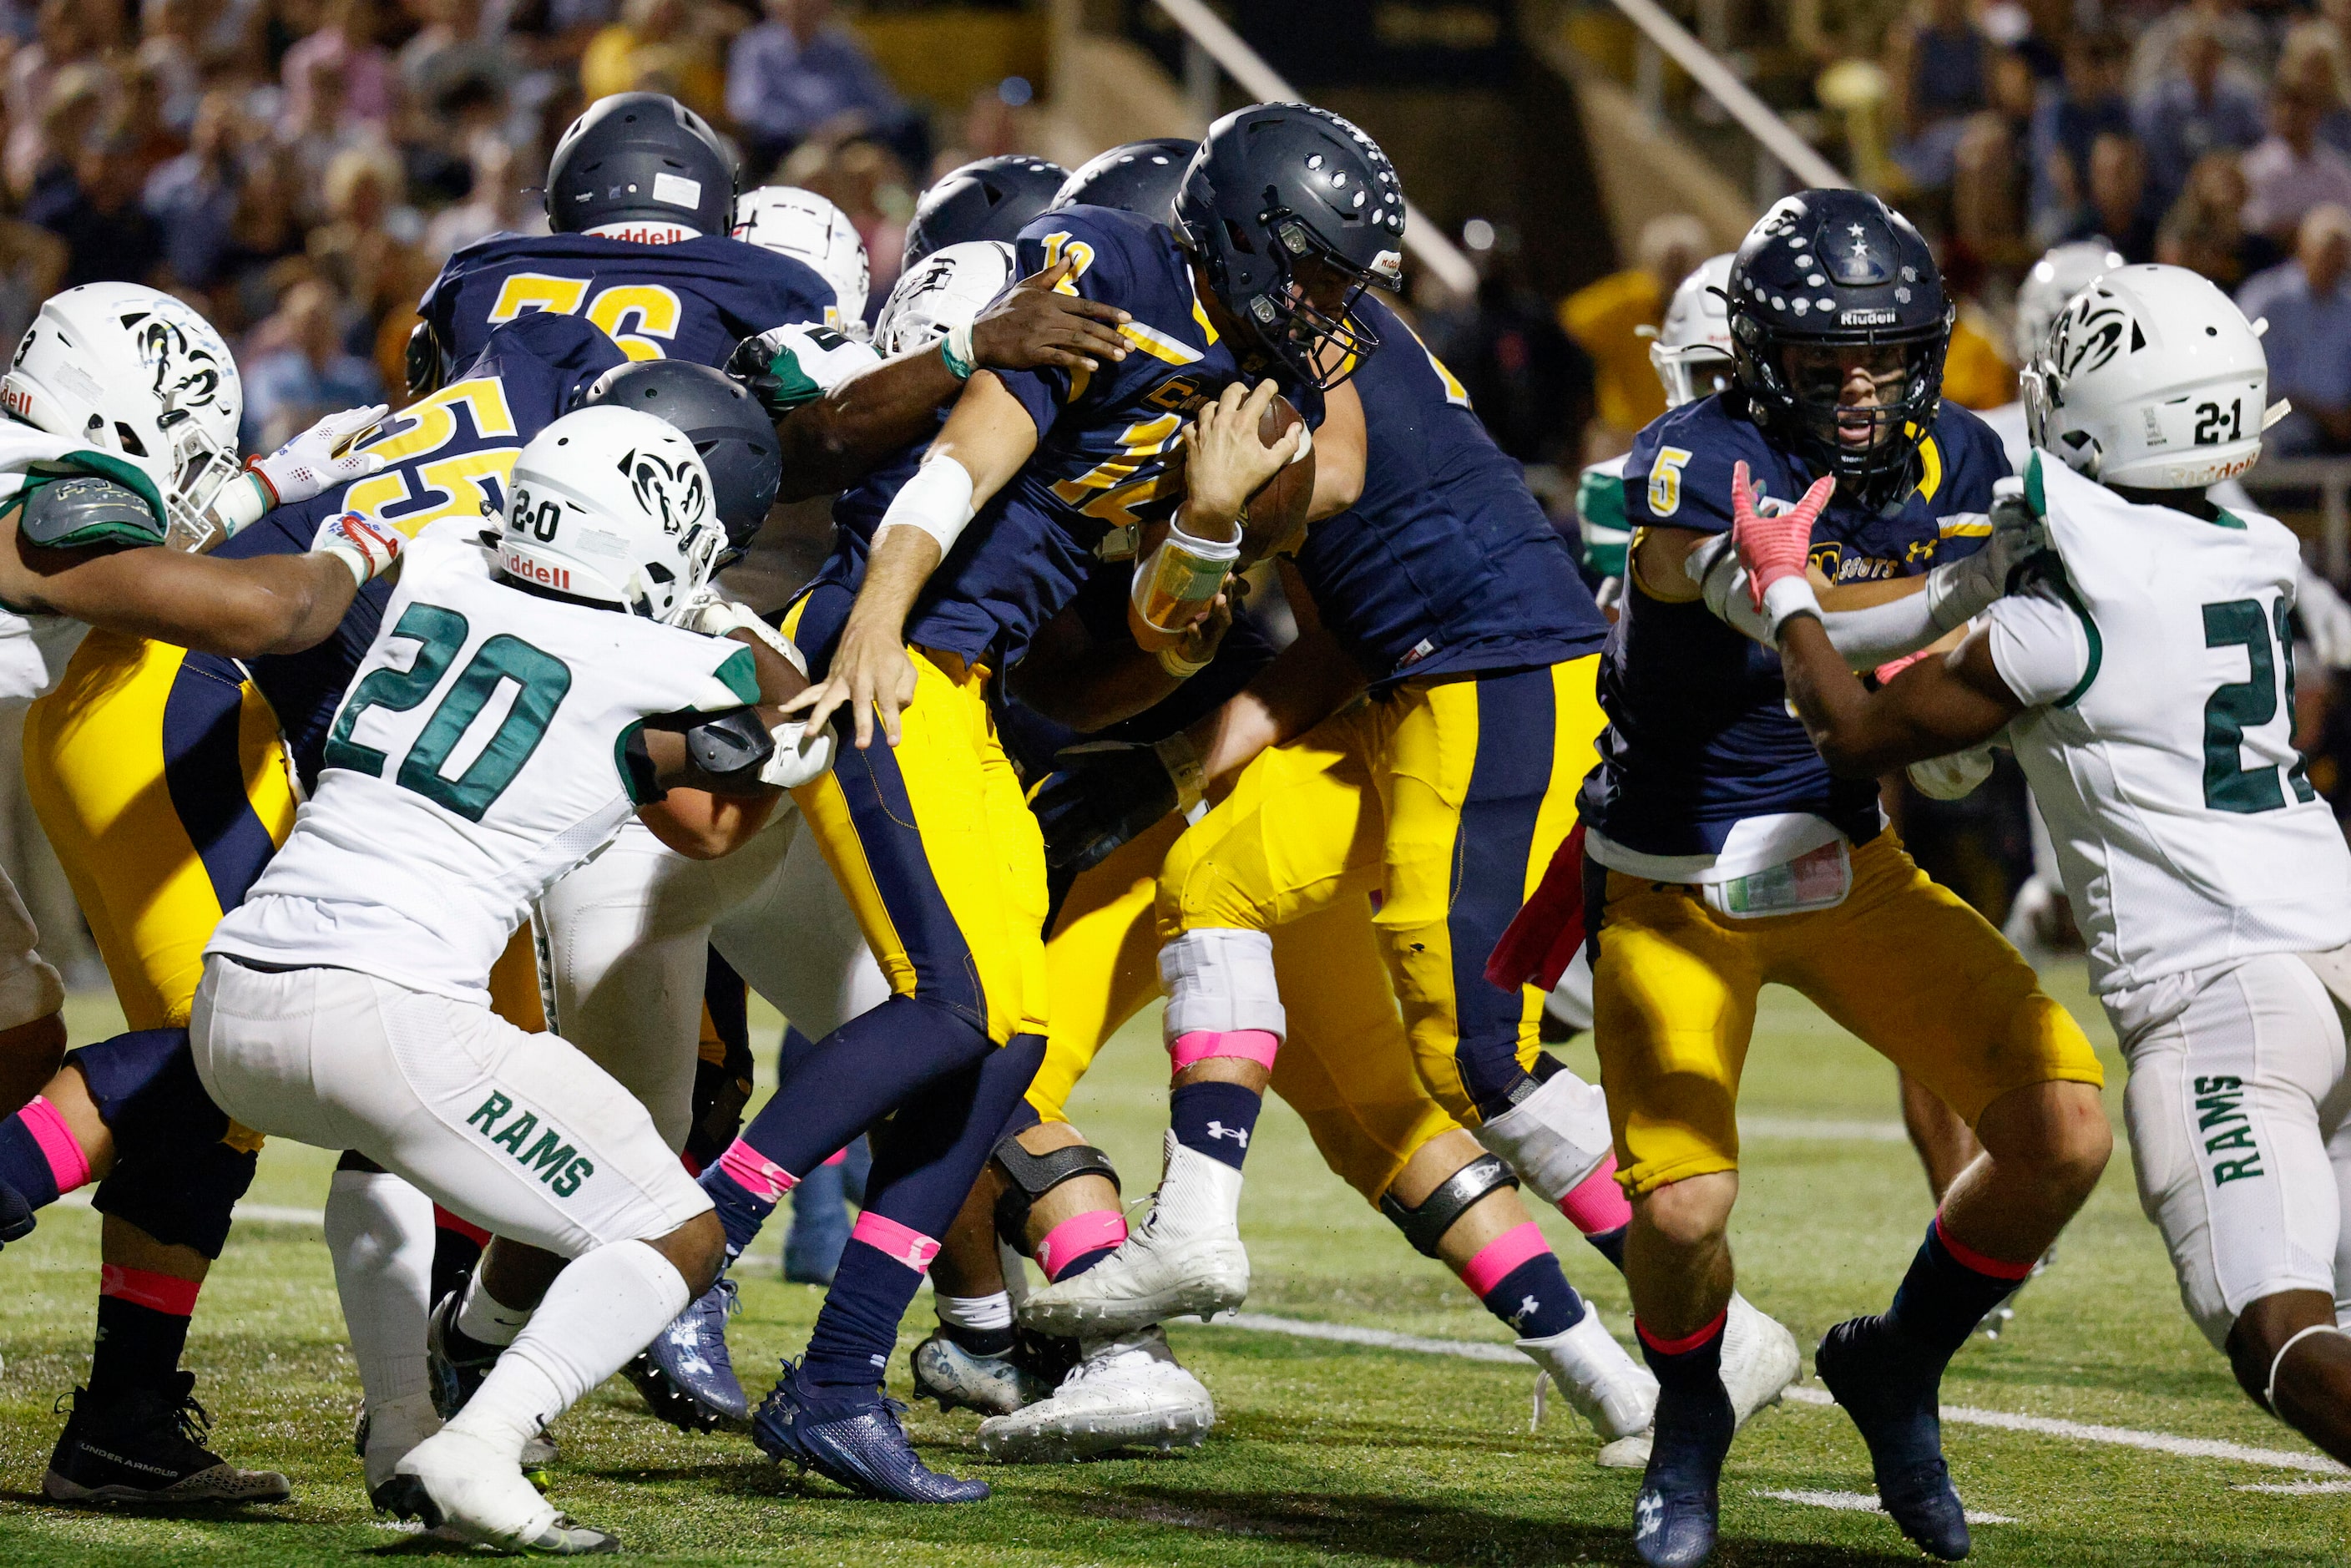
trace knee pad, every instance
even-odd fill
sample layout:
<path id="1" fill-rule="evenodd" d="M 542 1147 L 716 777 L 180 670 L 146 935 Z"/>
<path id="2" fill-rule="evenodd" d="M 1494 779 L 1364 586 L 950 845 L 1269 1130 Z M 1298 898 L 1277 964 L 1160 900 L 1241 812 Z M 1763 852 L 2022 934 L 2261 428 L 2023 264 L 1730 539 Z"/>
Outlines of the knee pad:
<path id="1" fill-rule="evenodd" d="M 68 1052 L 64 1061 L 80 1072 L 98 1113 L 123 1150 L 162 1143 L 183 1150 L 219 1141 L 229 1132 L 229 1120 L 206 1093 L 194 1069 L 188 1031 L 184 1028 L 129 1032 Z"/>
<path id="2" fill-rule="evenodd" d="M 151 1144 L 118 1149 L 117 1164 L 93 1194 L 93 1207 L 100 1213 L 128 1221 L 162 1244 L 186 1246 L 208 1259 L 217 1259 L 228 1236 L 235 1206 L 250 1186 L 257 1163 L 257 1149 L 240 1150 L 216 1138 L 198 1148 L 170 1151 Z"/>
<path id="3" fill-rule="evenodd" d="M 1029 1251 L 1024 1231 L 1034 1204 L 1057 1186 L 1082 1176 L 1094 1175 L 1107 1178 L 1115 1189 L 1123 1191 L 1115 1167 L 1102 1150 L 1088 1145 L 1068 1146 L 1042 1155 L 1029 1154 L 1012 1134 L 1005 1136 L 990 1154 L 1009 1182 L 995 1205 L 994 1218 L 998 1238 L 1025 1257 Z"/>
<path id="4" fill-rule="evenodd" d="M 1377 1202 L 1381 1212 L 1400 1229 L 1415 1249 L 1428 1258 L 1438 1258 L 1440 1239 L 1468 1209 L 1496 1190 L 1519 1187 L 1520 1179 L 1501 1158 L 1488 1153 L 1471 1160 L 1441 1183 L 1417 1207 L 1406 1207 L 1389 1192 L 1382 1192 Z"/>
<path id="5" fill-rule="evenodd" d="M 1169 998 L 1163 1023 L 1164 1038 L 1170 1046 L 1188 1033 L 1258 1030 L 1286 1038 L 1286 1013 L 1280 1002 L 1270 933 L 1233 928 L 1204 928 L 1185 932 L 1160 948 L 1159 967 L 1163 989 Z"/>
<path id="6" fill-rule="evenodd" d="M 1507 1112 L 1470 1130 L 1489 1152 L 1505 1160 L 1546 1205 L 1555 1207 L 1594 1172 L 1613 1152 L 1613 1140 L 1604 1092 L 1562 1068 L 1540 1082 L 1530 1078 L 1530 1087 Z"/>

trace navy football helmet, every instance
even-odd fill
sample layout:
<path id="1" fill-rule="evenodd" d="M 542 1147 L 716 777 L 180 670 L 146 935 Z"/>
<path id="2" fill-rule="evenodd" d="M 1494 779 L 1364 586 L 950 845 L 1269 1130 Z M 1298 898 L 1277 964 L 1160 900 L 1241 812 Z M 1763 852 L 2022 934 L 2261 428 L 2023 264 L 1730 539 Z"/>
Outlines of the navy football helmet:
<path id="1" fill-rule="evenodd" d="M 1352 307 L 1364 287 L 1401 287 L 1405 204 L 1400 180 L 1387 157 L 1369 136 L 1338 115 L 1303 104 L 1278 103 L 1247 107 L 1217 120 L 1188 167 L 1176 206 L 1175 231 L 1202 267 L 1218 300 L 1256 335 L 1263 347 L 1307 384 L 1326 390 L 1340 383 L 1378 344 L 1378 337 L 1353 317 Z M 1315 305 L 1299 274 L 1300 264 L 1311 260 L 1346 281 L 1346 294 L 1328 309 Z"/>
<path id="2" fill-rule="evenodd" d="M 711 482 L 713 505 L 727 536 L 727 548 L 712 569 L 715 572 L 737 559 L 764 522 L 780 483 L 780 449 L 772 423 L 747 391 L 717 369 L 682 360 L 663 359 L 631 362 L 607 371 L 580 398 L 578 407 L 622 406 L 654 415 L 684 433 L 703 462 Z"/>
<path id="3" fill-rule="evenodd" d="M 1896 502 L 1914 480 L 1918 449 L 1939 411 L 1943 366 L 1955 313 L 1927 244 L 1910 222 L 1873 195 L 1851 189 L 1822 189 L 1783 197 L 1749 232 L 1734 258 L 1727 290 L 1735 363 L 1750 420 L 1819 474 L 1834 474 L 1846 500 L 1875 509 Z M 1874 404 L 1850 407 L 1843 402 L 1849 373 L 1865 364 L 1877 385 Z"/>
<path id="4" fill-rule="evenodd" d="M 1029 222 L 1047 209 L 1069 175 L 1065 168 L 1040 158 L 1026 155 L 1002 155 L 977 160 L 952 171 L 922 193 L 906 231 L 901 271 L 910 270 L 928 255 L 949 245 L 976 241 L 1013 241 Z"/>
<path id="5" fill-rule="evenodd" d="M 649 91 L 615 94 L 594 102 L 566 129 L 550 160 L 543 197 L 551 228 L 559 233 L 581 233 L 611 224 L 683 225 L 709 236 L 731 233 L 737 176 L 733 160 L 708 124 L 672 97 Z"/>
<path id="6" fill-rule="evenodd" d="M 1173 222 L 1173 204 L 1200 143 L 1187 140 L 1168 138 L 1133 141 L 1108 150 L 1081 166 L 1060 189 L 1049 211 L 1084 204 L 1127 211 L 1165 225 Z"/>

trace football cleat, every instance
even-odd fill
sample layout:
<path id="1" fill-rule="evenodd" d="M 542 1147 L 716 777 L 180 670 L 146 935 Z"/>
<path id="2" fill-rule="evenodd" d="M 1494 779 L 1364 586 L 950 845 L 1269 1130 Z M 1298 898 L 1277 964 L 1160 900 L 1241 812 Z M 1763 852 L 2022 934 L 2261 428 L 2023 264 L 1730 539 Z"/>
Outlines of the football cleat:
<path id="1" fill-rule="evenodd" d="M 1792 1333 L 1734 1291 L 1729 1305 L 1721 1351 L 1721 1377 L 1731 1401 L 1737 1424 L 1742 1428 L 1760 1410 L 1780 1403 L 1786 1390 L 1802 1374 L 1801 1351 Z"/>
<path id="2" fill-rule="evenodd" d="M 916 1397 L 935 1400 L 942 1413 L 956 1408 L 968 1408 L 988 1416 L 1004 1416 L 1050 1396 L 1053 1385 L 1025 1364 L 1019 1345 L 996 1355 L 975 1353 L 958 1344 L 942 1327 L 919 1344 L 910 1359 Z"/>
<path id="3" fill-rule="evenodd" d="M 1816 1350 L 1815 1367 L 1824 1385 L 1855 1422 L 1869 1448 L 1879 1500 L 1905 1535 L 1922 1550 L 1947 1562 L 1966 1558 L 1971 1542 L 1960 1500 L 1950 1481 L 1939 1440 L 1938 1395 L 1941 1366 L 1930 1355 L 1900 1337 L 1880 1316 L 1851 1319 L 1831 1329 Z"/>
<path id="4" fill-rule="evenodd" d="M 416 1395 L 362 1410 L 354 1429 L 354 1448 L 362 1460 L 366 1486 L 371 1504 L 381 1512 L 391 1511 L 389 1491 L 399 1462 L 411 1450 L 441 1429 L 442 1423 L 427 1395 Z"/>
<path id="5" fill-rule="evenodd" d="M 180 1371 L 159 1388 L 134 1389 L 102 1405 L 91 1400 L 86 1389 L 74 1390 L 72 1414 L 56 1446 L 42 1485 L 43 1494 L 52 1501 L 93 1503 L 278 1502 L 290 1497 L 290 1483 L 282 1473 L 240 1469 L 204 1447 L 211 1418 L 193 1396 L 193 1373 Z"/>
<path id="6" fill-rule="evenodd" d="M 1206 1318 L 1244 1303 L 1249 1285 L 1249 1265 L 1235 1218 L 1240 1173 L 1177 1142 L 1172 1131 L 1165 1135 L 1165 1171 L 1149 1213 L 1110 1256 L 1084 1271 L 1031 1292 L 1019 1309 L 1023 1326 L 1049 1335 L 1096 1340 L 1134 1333 L 1187 1313 Z"/>
<path id="7" fill-rule="evenodd" d="M 1163 1450 L 1200 1445 L 1215 1423 L 1215 1406 L 1206 1387 L 1176 1361 L 1162 1330 L 1155 1326 L 1095 1345 L 1048 1398 L 982 1422 L 977 1437 L 983 1453 L 1009 1463 L 1069 1461 L 1124 1447 L 1152 1447 Z"/>
<path id="8" fill-rule="evenodd" d="M 497 1353 L 494 1350 L 485 1357 L 452 1353 L 449 1344 L 463 1291 L 459 1289 L 445 1295 L 428 1319 L 427 1345 L 428 1385 L 435 1411 L 444 1422 L 453 1418 L 470 1398 L 496 1364 Z M 523 1471 L 533 1486 L 544 1492 L 549 1483 L 549 1472 L 560 1454 L 552 1437 L 543 1430 L 525 1443 L 520 1461 Z"/>
<path id="9" fill-rule="evenodd" d="M 1635 1545 L 1639 1560 L 1649 1568 L 1693 1568 L 1712 1554 L 1718 1533 L 1719 1472 L 1737 1428 L 1728 1395 L 1718 1382 L 1697 1392 L 1659 1391 L 1652 1452 L 1636 1500 Z"/>
<path id="10" fill-rule="evenodd" d="M 1588 1309 L 1567 1331 L 1541 1339 L 1519 1339 L 1516 1346 L 1537 1363 L 1569 1403 L 1607 1445 L 1639 1435 L 1651 1426 L 1658 1394 L 1657 1379 L 1607 1333 L 1596 1310 Z"/>
<path id="11" fill-rule="evenodd" d="M 991 1495 L 987 1483 L 962 1479 L 930 1470 L 914 1451 L 898 1419 L 905 1406 L 872 1390 L 815 1405 L 809 1400 L 797 1365 L 787 1359 L 777 1385 L 762 1402 L 751 1424 L 754 1444 L 778 1462 L 790 1461 L 865 1496 L 897 1501 L 942 1504 L 975 1502 Z"/>
<path id="12" fill-rule="evenodd" d="M 378 1506 L 398 1517 L 420 1521 L 429 1531 L 445 1531 L 510 1552 L 537 1555 L 585 1554 L 617 1551 L 620 1543 L 610 1534 L 576 1524 L 548 1502 L 525 1478 L 514 1458 L 493 1444 L 465 1431 L 444 1428 L 406 1452 L 385 1486 Z"/>
<path id="13" fill-rule="evenodd" d="M 735 1282 L 722 1275 L 702 1296 L 693 1302 L 623 1369 L 656 1416 L 685 1431 L 697 1432 L 739 1427 L 748 1419 L 748 1400 L 733 1369 L 725 1333 L 726 1321 L 740 1310 Z"/>
<path id="14" fill-rule="evenodd" d="M 0 1248 L 31 1235 L 37 1225 L 37 1214 L 21 1192 L 5 1180 L 0 1180 Z"/>

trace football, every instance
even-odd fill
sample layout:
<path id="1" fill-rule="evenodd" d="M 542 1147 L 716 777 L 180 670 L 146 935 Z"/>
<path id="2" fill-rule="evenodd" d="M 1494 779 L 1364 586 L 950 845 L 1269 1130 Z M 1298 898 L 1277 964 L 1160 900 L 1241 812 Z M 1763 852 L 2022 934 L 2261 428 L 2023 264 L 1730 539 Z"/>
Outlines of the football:
<path id="1" fill-rule="evenodd" d="M 1242 560 L 1254 560 L 1294 545 L 1304 526 L 1314 486 L 1315 460 L 1309 432 L 1309 447 L 1295 460 L 1285 466 L 1251 497 L 1243 541 Z M 1277 394 L 1261 414 L 1259 428 L 1259 440 L 1270 448 L 1289 430 L 1303 423 L 1301 414 L 1287 398 Z"/>

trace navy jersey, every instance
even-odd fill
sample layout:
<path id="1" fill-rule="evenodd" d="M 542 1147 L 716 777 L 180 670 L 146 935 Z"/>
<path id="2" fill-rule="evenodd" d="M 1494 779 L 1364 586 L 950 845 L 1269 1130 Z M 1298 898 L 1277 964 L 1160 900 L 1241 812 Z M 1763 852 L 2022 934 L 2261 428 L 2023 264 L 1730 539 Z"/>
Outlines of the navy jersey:
<path id="1" fill-rule="evenodd" d="M 1608 628 L 1564 543 L 1524 483 L 1522 468 L 1494 444 L 1459 382 L 1387 306 L 1366 296 L 1356 307 L 1383 345 L 1355 371 L 1351 382 L 1362 402 L 1368 443 L 1364 489 L 1354 507 L 1311 526 L 1296 559 L 1323 622 L 1360 665 L 1374 694 L 1403 679 L 1549 664 L 1598 652 Z"/>
<path id="2" fill-rule="evenodd" d="M 782 325 L 822 321 L 836 299 L 831 287 L 804 263 L 728 236 L 703 236 L 661 246 L 568 233 L 540 237 L 495 236 L 461 249 L 447 261 L 418 308 L 454 364 L 465 364 L 482 350 L 495 328 L 537 311 L 581 317 L 601 329 L 631 359 L 680 358 L 717 367 L 743 338 Z"/>
<path id="3" fill-rule="evenodd" d="M 1008 669 L 1035 634 L 1101 568 L 1123 588 L 1132 578 L 1133 528 L 1173 512 L 1182 490 L 1165 465 L 1190 413 L 1244 373 L 1195 296 L 1188 263 L 1166 229 L 1122 211 L 1081 206 L 1043 215 L 1022 231 L 1015 276 L 1028 277 L 1068 258 L 1078 264 L 1070 290 L 1119 306 L 1134 319 L 1121 329 L 1136 351 L 1093 372 L 994 371 L 1036 421 L 1040 444 L 1019 476 L 982 508 L 929 580 L 907 622 L 907 641 Z M 817 580 L 820 591 L 801 619 L 799 644 L 813 663 L 825 656 L 862 575 L 866 549 L 891 500 L 918 465 L 925 442 L 875 469 L 835 502 L 836 548 Z M 1285 391 L 1308 421 L 1320 423 L 1322 400 L 1285 382 Z"/>
<path id="4" fill-rule="evenodd" d="M 366 445 L 386 455 L 387 467 L 313 499 L 276 509 L 218 548 L 215 554 L 234 559 L 308 551 L 324 518 L 350 510 L 394 526 L 407 537 L 443 517 L 504 514 L 507 480 L 522 445 L 566 412 L 590 384 L 625 358 L 605 335 L 576 318 L 535 314 L 492 332 L 478 356 L 452 384 L 391 416 Z M 328 728 L 348 685 L 375 636 L 391 586 L 381 579 L 362 588 L 333 635 L 308 651 L 246 661 L 251 677 L 275 712 L 298 776 L 307 789 L 315 785 Z"/>
<path id="5" fill-rule="evenodd" d="M 1610 722 L 1579 802 L 1584 819 L 1608 840 L 1646 855 L 1678 856 L 1716 854 L 1739 820 L 1796 811 L 1821 816 L 1859 842 L 1879 827 L 1875 781 L 1834 779 L 1787 706 L 1778 656 L 1710 614 L 1699 601 L 1670 604 L 1644 593 L 1628 577 L 1625 603 L 1607 646 L 1598 690 Z M 1834 500 L 1813 528 L 1813 559 L 1835 581 L 1915 575 L 1983 546 L 1994 482 L 2011 472 L 1996 436 L 1973 414 L 1947 402 L 1921 448 L 1918 480 L 1898 506 L 1878 514 Z M 1639 434 L 1625 468 L 1625 509 L 1631 527 L 1664 526 L 1719 534 L 1730 528 L 1732 465 L 1744 460 L 1762 495 L 1792 503 L 1808 487 L 1809 475 L 1740 413 L 1733 394 L 1717 394 L 1667 412 Z"/>

